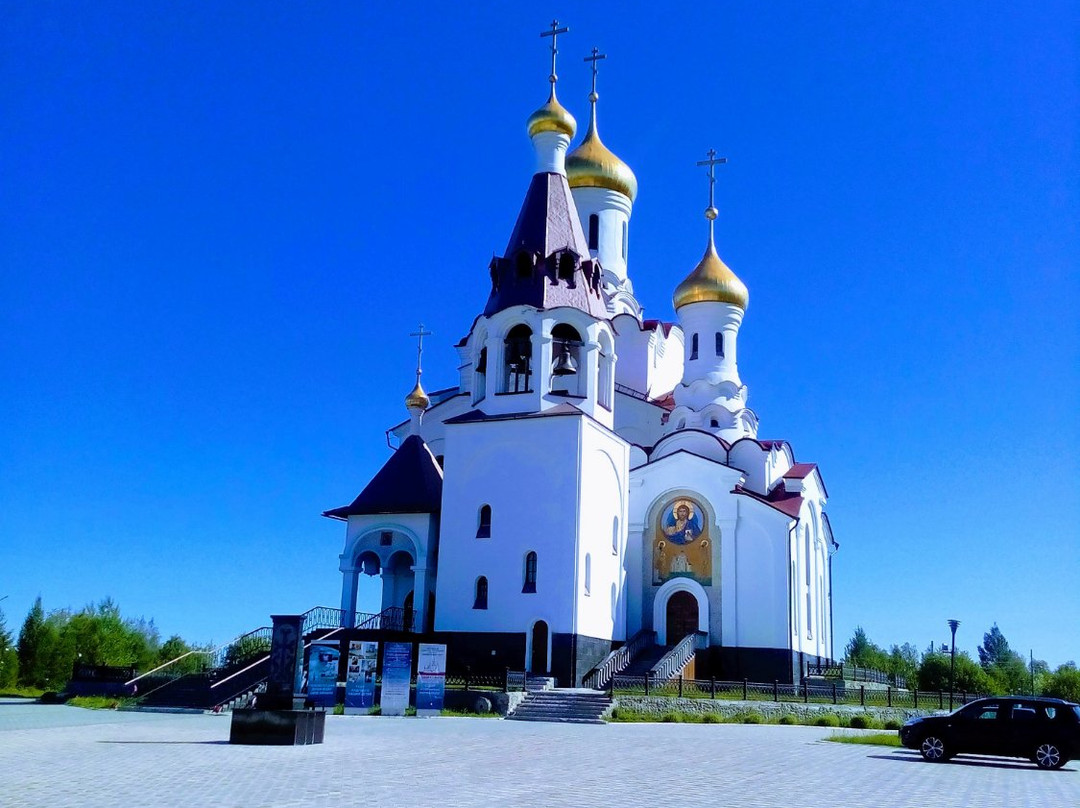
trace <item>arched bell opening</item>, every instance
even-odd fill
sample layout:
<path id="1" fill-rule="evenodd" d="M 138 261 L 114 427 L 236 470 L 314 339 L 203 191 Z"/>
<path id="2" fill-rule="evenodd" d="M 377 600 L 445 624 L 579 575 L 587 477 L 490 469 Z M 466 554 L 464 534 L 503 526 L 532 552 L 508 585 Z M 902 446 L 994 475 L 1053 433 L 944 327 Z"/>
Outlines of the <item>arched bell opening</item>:
<path id="1" fill-rule="evenodd" d="M 519 324 L 510 329 L 504 341 L 504 391 L 510 393 L 521 393 L 531 391 L 532 365 L 532 331 L 527 325 Z"/>
<path id="2" fill-rule="evenodd" d="M 552 364 L 550 374 L 550 389 L 552 393 L 573 396 L 582 396 L 582 350 L 583 342 L 579 332 L 573 326 L 563 323 L 555 326 L 552 330 Z"/>

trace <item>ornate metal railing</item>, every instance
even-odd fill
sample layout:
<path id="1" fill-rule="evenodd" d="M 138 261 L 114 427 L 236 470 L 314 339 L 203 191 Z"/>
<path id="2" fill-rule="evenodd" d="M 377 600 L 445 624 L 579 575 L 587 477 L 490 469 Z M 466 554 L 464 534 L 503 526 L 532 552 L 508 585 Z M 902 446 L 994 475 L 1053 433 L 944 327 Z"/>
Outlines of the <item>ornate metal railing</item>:
<path id="1" fill-rule="evenodd" d="M 644 401 L 648 401 L 648 396 L 644 393 L 620 383 L 616 382 L 615 387 L 616 392 L 622 393 L 631 397 Z"/>
<path id="2" fill-rule="evenodd" d="M 899 688 L 906 688 L 907 684 L 905 677 L 887 673 L 874 669 L 839 663 L 807 663 L 806 670 L 806 675 L 834 679 L 840 679 L 848 681 L 867 682 L 890 685 Z"/>
<path id="3" fill-rule="evenodd" d="M 655 631 L 648 629 L 643 629 L 635 634 L 621 647 L 610 652 L 603 661 L 585 676 L 582 683 L 583 687 L 601 689 L 610 682 L 615 673 L 625 668 L 642 649 L 652 645 L 655 640 Z"/>
<path id="4" fill-rule="evenodd" d="M 699 631 L 688 634 L 660 659 L 650 670 L 647 674 L 657 683 L 666 682 L 680 674 L 694 655 L 699 643 L 699 636 L 704 636 L 704 632 Z"/>
<path id="5" fill-rule="evenodd" d="M 391 607 L 377 614 L 363 613 L 357 614 L 354 627 L 358 629 L 373 629 L 399 631 L 413 631 L 415 611 L 411 609 L 406 609 L 399 607 Z"/>
<path id="6" fill-rule="evenodd" d="M 304 613 L 304 619 L 302 633 L 306 635 L 317 630 L 331 628 L 339 628 L 345 626 L 346 611 L 337 608 L 321 606 L 317 606 Z"/>

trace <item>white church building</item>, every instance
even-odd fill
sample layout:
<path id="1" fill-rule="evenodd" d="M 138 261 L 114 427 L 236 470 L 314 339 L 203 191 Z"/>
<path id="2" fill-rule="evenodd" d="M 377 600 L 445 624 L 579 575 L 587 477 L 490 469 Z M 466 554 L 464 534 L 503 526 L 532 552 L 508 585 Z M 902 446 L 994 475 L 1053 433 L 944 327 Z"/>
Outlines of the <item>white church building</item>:
<path id="1" fill-rule="evenodd" d="M 354 502 L 323 514 L 345 522 L 341 605 L 349 625 L 357 624 L 357 590 L 362 576 L 380 576 L 383 609 L 405 609 L 413 632 L 448 645 L 449 667 L 496 672 L 508 669 L 550 674 L 563 686 L 577 686 L 611 651 L 628 643 L 652 660 L 691 635 L 697 677 L 797 682 L 806 664 L 833 658 L 831 557 L 837 548 L 825 512 L 827 494 L 821 473 L 813 463 L 798 462 L 788 441 L 762 439 L 738 365 L 739 335 L 748 306 L 748 288 L 718 256 L 712 230 L 717 211 L 709 200 L 705 254 L 681 281 L 672 278 L 676 322 L 645 320 L 628 271 L 629 227 L 638 186 L 634 172 L 599 139 L 595 77 L 588 130 L 574 149 L 575 120 L 556 98 L 553 49 L 550 97 L 526 122 L 537 160 L 504 252 L 491 261 L 488 301 L 458 344 L 458 385 L 428 395 L 418 381 L 406 400 L 410 419 L 390 429 L 399 446 Z"/>

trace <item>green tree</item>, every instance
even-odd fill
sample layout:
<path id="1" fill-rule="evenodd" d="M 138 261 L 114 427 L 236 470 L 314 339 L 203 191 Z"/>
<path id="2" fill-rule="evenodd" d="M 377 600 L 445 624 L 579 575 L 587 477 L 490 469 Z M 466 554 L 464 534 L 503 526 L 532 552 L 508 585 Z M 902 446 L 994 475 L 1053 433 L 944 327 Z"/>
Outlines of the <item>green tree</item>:
<path id="1" fill-rule="evenodd" d="M 257 635 L 242 637 L 228 647 L 225 653 L 224 667 L 231 667 L 254 661 L 260 657 L 269 654 L 271 646 L 271 638 Z"/>
<path id="2" fill-rule="evenodd" d="M 973 693 L 991 693 L 994 685 L 985 671 L 964 651 L 955 656 L 955 691 Z M 920 690 L 937 691 L 949 691 L 949 685 L 951 660 L 949 655 L 940 653 L 927 653 L 923 658 L 917 673 L 918 686 Z"/>
<path id="3" fill-rule="evenodd" d="M 890 649 L 886 671 L 892 675 L 902 677 L 912 686 L 916 680 L 920 659 L 916 647 L 910 643 L 905 643 L 901 646 L 893 645 Z"/>
<path id="4" fill-rule="evenodd" d="M 885 672 L 888 667 L 888 654 L 881 648 L 871 641 L 862 627 L 858 626 L 855 630 L 852 639 L 846 644 L 844 660 L 847 664 L 874 669 Z"/>
<path id="5" fill-rule="evenodd" d="M 988 632 L 984 634 L 983 643 L 978 649 L 980 665 L 987 674 L 991 683 L 991 692 L 998 695 L 1028 693 L 1031 687 L 1031 675 L 1026 662 L 1021 656 L 1010 648 L 1008 641 L 995 623 Z"/>
<path id="6" fill-rule="evenodd" d="M 5 615 L 0 608 L 0 688 L 9 688 L 17 685 L 18 675 L 18 655 L 11 632 L 7 628 Z"/>
<path id="7" fill-rule="evenodd" d="M 1075 663 L 1070 661 L 1058 667 L 1055 672 L 1044 675 L 1042 691 L 1044 695 L 1060 698 L 1076 703 L 1080 701 L 1080 670 Z"/>
<path id="8" fill-rule="evenodd" d="M 38 596 L 28 612 L 20 631 L 17 646 L 17 653 L 19 665 L 19 683 L 23 685 L 36 686 L 40 678 L 41 653 L 43 636 L 46 632 L 44 611 L 40 595 Z"/>
<path id="9" fill-rule="evenodd" d="M 990 630 L 984 634 L 983 644 L 978 649 L 980 664 L 984 669 L 988 669 L 1011 658 L 1014 654 L 1010 648 L 1008 642 L 995 622 Z"/>

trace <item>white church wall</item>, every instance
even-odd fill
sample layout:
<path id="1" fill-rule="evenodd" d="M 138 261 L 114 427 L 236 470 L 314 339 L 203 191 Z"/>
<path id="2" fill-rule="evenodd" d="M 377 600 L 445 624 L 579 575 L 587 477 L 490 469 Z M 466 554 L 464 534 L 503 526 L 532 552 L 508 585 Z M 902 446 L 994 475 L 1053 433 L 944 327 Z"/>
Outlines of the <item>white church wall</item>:
<path id="1" fill-rule="evenodd" d="M 573 624 L 578 502 L 580 416 L 556 416 L 450 425 L 447 429 L 439 567 L 437 581 L 437 630 L 457 631 L 526 632 L 537 618 L 546 619 L 552 632 L 572 632 Z M 523 593 L 525 556 L 531 550 L 538 555 L 536 593 Z M 474 609 L 475 582 L 480 575 L 488 579 L 488 609 Z M 490 538 L 476 538 L 480 507 L 486 504 L 492 508 Z"/>
<path id="2" fill-rule="evenodd" d="M 616 433 L 629 443 L 648 448 L 654 446 L 663 435 L 664 431 L 662 420 L 666 412 L 663 408 L 623 393 L 616 393 L 613 428 Z M 619 353 L 619 365 L 621 366 L 623 355 Z"/>
<path id="3" fill-rule="evenodd" d="M 625 557 L 629 467 L 629 447 L 622 439 L 592 422 L 582 420 L 582 489 L 579 538 L 576 633 L 602 639 L 625 639 L 626 576 L 624 567 Z M 587 593 L 585 586 L 586 555 L 589 557 L 589 585 Z"/>
<path id="4" fill-rule="evenodd" d="M 788 537 L 787 520 L 783 515 L 776 517 L 749 505 L 742 507 L 735 535 L 732 557 L 734 590 L 724 592 L 725 604 L 731 611 L 730 616 L 733 632 L 725 638 L 725 645 L 760 648 L 790 648 L 791 644 L 788 636 L 789 610 L 788 583 Z"/>
<path id="5" fill-rule="evenodd" d="M 729 464 L 741 470 L 746 474 L 745 487 L 752 491 L 763 494 L 768 492 L 770 475 L 767 469 L 769 462 L 769 452 L 755 440 L 751 438 L 745 438 L 734 443 L 728 451 Z"/>
<path id="6" fill-rule="evenodd" d="M 587 237 L 590 231 L 589 220 L 591 215 L 598 215 L 598 241 L 596 250 L 590 247 L 590 254 L 599 259 L 604 271 L 604 283 L 622 286 L 627 282 L 628 239 L 628 223 L 633 209 L 630 199 L 620 192 L 598 187 L 578 187 L 571 190 L 583 230 Z"/>

